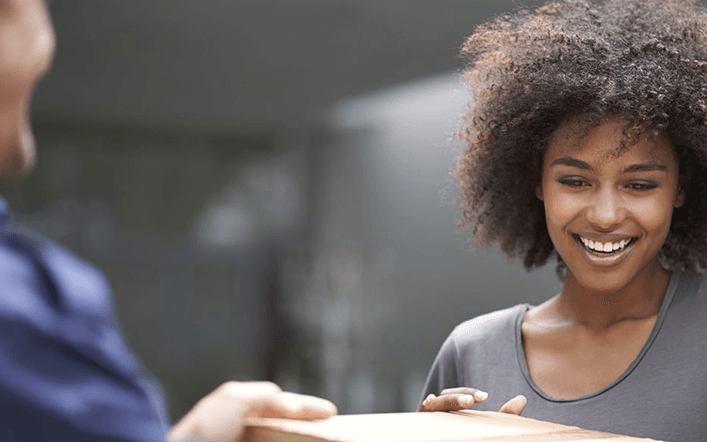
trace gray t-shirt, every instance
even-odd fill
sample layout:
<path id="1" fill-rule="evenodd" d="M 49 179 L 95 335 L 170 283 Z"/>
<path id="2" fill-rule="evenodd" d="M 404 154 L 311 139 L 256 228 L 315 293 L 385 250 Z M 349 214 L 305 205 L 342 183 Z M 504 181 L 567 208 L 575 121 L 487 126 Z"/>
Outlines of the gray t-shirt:
<path id="1" fill-rule="evenodd" d="M 541 391 L 530 378 L 521 338 L 521 323 L 525 312 L 530 306 L 525 304 L 483 315 L 458 325 L 443 344 L 428 375 L 422 399 L 430 393 L 438 394 L 442 389 L 462 386 L 478 388 L 489 393 L 488 403 L 475 405 L 473 409 L 497 411 L 508 400 L 519 394 L 525 395 L 528 400 L 523 416 L 596 430 L 676 442 L 707 442 L 707 275 L 682 273 L 674 271 L 660 313 L 650 337 L 638 356 L 620 377 L 606 388 L 592 394 L 571 400 L 554 399 Z"/>

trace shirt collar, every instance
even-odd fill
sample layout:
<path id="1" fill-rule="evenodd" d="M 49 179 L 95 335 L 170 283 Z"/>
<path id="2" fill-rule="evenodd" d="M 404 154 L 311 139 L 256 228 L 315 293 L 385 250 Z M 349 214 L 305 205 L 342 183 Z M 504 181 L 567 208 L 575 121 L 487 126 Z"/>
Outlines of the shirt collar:
<path id="1" fill-rule="evenodd" d="M 10 210 L 9 205 L 4 198 L 0 197 L 0 229 L 4 229 L 8 226 L 8 222 L 10 218 Z"/>

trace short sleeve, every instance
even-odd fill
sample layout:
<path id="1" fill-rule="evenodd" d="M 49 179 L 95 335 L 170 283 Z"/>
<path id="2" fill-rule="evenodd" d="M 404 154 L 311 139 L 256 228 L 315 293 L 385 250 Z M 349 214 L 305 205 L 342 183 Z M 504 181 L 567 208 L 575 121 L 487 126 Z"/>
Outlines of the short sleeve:
<path id="1" fill-rule="evenodd" d="M 452 334 L 444 342 L 437 355 L 428 374 L 421 398 L 420 403 L 430 394 L 438 395 L 444 389 L 449 388 L 460 387 L 460 381 L 461 381 L 458 370 L 458 362 L 456 345 Z"/>

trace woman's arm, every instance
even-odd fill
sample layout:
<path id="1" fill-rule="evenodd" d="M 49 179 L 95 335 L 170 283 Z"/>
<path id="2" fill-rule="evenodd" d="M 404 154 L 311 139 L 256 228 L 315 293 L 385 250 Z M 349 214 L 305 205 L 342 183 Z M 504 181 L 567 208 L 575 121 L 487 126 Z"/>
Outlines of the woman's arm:
<path id="1" fill-rule="evenodd" d="M 423 392 L 422 400 L 417 410 L 421 412 L 430 411 L 455 411 L 469 408 L 476 403 L 485 403 L 488 399 L 488 393 L 475 388 L 467 387 L 460 387 L 464 382 L 457 349 L 453 334 L 450 334 L 441 347 L 433 363 L 427 378 Z M 524 396 L 519 395 L 505 403 L 499 411 L 503 412 L 520 415 L 523 411 L 527 401 Z"/>

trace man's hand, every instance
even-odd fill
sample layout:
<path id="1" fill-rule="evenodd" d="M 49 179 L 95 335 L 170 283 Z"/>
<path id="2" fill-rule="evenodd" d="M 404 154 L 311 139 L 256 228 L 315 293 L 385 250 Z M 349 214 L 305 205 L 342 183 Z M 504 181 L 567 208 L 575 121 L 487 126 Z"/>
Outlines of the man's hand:
<path id="1" fill-rule="evenodd" d="M 337 414 L 336 406 L 327 400 L 316 397 L 284 392 L 275 384 L 268 382 L 236 382 L 232 381 L 223 384 L 199 401 L 171 430 L 167 437 L 168 441 L 238 442 L 242 439 L 246 417 L 274 417 L 311 420 L 327 418 Z"/>

